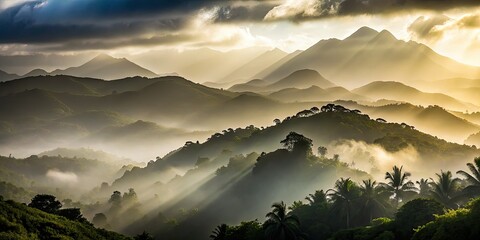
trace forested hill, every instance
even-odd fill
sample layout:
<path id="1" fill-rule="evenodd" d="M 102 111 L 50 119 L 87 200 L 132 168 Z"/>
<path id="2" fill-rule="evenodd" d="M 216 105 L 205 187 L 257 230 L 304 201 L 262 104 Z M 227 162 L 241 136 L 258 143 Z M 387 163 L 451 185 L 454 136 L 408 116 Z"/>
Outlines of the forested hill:
<path id="1" fill-rule="evenodd" d="M 249 126 L 245 128 L 229 129 L 213 135 L 205 143 L 197 143 L 189 142 L 183 147 L 169 154 L 163 158 L 152 162 L 145 168 L 135 168 L 116 181 L 117 184 L 122 183 L 133 187 L 138 182 L 145 180 L 152 182 L 163 180 L 164 174 L 173 168 L 187 170 L 193 167 L 199 158 L 215 158 L 225 151 L 231 152 L 231 154 L 247 154 L 253 152 L 265 152 L 272 151 L 280 147 L 279 141 L 291 131 L 300 133 L 313 140 L 315 146 L 337 145 L 350 140 L 380 146 L 389 152 L 397 152 L 410 146 L 417 151 L 421 160 L 420 164 L 424 166 L 441 163 L 446 166 L 451 163 L 458 166 L 460 160 L 467 161 L 478 154 L 478 150 L 472 147 L 448 142 L 439 138 L 423 133 L 405 124 L 389 123 L 381 119 L 372 119 L 368 116 L 357 111 L 345 109 L 341 105 L 336 105 L 337 109 L 318 111 L 305 110 L 283 120 L 276 120 L 277 124 L 269 127 L 260 129 L 253 126 Z"/>
<path id="2" fill-rule="evenodd" d="M 126 240 L 131 239 L 120 234 L 105 230 L 96 228 L 91 224 L 87 222 L 68 220 L 67 218 L 41 211 L 9 200 L 5 201 L 0 197 L 0 239 L 10 240 L 53 239 L 66 239 L 85 240 L 89 239 L 102 240 Z"/>

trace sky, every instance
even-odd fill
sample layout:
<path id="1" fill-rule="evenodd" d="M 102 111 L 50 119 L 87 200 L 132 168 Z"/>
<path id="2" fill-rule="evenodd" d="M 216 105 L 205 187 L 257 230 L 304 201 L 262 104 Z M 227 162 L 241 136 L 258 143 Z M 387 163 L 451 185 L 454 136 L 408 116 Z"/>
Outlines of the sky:
<path id="1" fill-rule="evenodd" d="M 464 63 L 480 66 L 480 0 L 175 0 L 38 0 L 34 1 L 20 0 L 0 0 L 0 55 L 22 55 L 41 54 L 80 55 L 92 52 L 103 52 L 118 56 L 126 57 L 155 49 L 173 48 L 181 50 L 206 47 L 224 51 L 256 46 L 279 48 L 288 52 L 306 49 L 321 39 L 336 38 L 343 39 L 360 27 L 368 26 L 377 30 L 387 29 L 399 39 L 424 43 L 439 53 Z"/>

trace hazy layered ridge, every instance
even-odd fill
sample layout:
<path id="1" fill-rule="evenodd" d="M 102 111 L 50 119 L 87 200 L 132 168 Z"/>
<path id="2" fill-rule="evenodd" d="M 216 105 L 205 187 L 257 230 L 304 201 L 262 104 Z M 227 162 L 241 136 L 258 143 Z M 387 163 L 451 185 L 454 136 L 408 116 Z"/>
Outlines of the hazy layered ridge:
<path id="1" fill-rule="evenodd" d="M 467 102 L 462 102 L 454 98 L 444 94 L 438 93 L 430 93 L 422 92 L 414 88 L 398 82 L 373 82 L 359 88 L 353 90 L 352 92 L 363 96 L 367 96 L 374 100 L 386 99 L 391 100 L 407 102 L 412 104 L 425 106 L 434 105 L 438 105 L 451 110 L 464 111 L 475 111 L 479 110 L 479 107 Z"/>
<path id="2" fill-rule="evenodd" d="M 274 118 L 284 118 L 289 114 L 314 105 L 321 105 L 325 102 L 339 100 L 355 100 L 367 105 L 373 105 L 370 101 L 386 98 L 391 100 L 402 101 L 404 96 L 408 96 L 408 101 L 425 106 L 437 104 L 451 110 L 478 109 L 475 105 L 459 101 L 447 95 L 421 92 L 411 87 L 395 82 L 374 82 L 351 92 L 341 87 L 337 87 L 314 70 L 299 70 L 287 77 L 271 83 L 260 80 L 254 80 L 242 85 L 236 85 L 231 89 L 256 91 L 261 94 L 243 94 L 210 88 L 191 82 L 180 77 L 166 77 L 150 79 L 138 77 L 107 81 L 97 79 L 66 76 L 45 76 L 29 77 L 2 83 L 0 89 L 2 112 L 1 127 L 4 150 L 25 155 L 35 153 L 60 146 L 69 147 L 99 147 L 141 161 L 163 154 L 189 140 L 203 140 L 212 132 L 231 127 L 234 128 L 248 125 L 269 126 Z M 448 140 L 462 143 L 470 135 L 478 132 L 478 126 L 474 124 L 447 114 L 440 113 L 419 115 L 414 112 L 406 112 L 391 118 L 389 114 L 385 114 L 388 119 L 397 122 L 404 122 L 416 126 L 421 130 Z M 130 138 L 139 140 L 131 147 L 136 151 L 129 151 L 126 147 L 132 142 Z M 20 144 L 25 144 L 33 148 L 28 151 L 16 147 Z M 441 124 L 457 122 L 454 128 L 444 128 Z M 373 110 L 368 112 L 377 116 Z M 158 146 L 151 149 L 151 144 Z M 142 152 L 140 156 L 135 152 Z"/>
<path id="3" fill-rule="evenodd" d="M 52 75 L 67 75 L 79 77 L 85 77 L 105 79 L 110 80 L 128 77 L 140 76 L 145 77 L 156 77 L 158 75 L 124 58 L 118 59 L 105 54 L 100 54 L 89 61 L 77 67 L 72 67 L 62 70 L 58 69 L 51 72 L 41 69 L 34 69 L 22 76 L 14 75 L 0 76 L 0 80 L 6 81 L 23 77 L 28 77 Z"/>
<path id="4" fill-rule="evenodd" d="M 438 54 L 426 46 L 412 41 L 406 42 L 397 39 L 386 30 L 379 32 L 369 28 L 363 27 L 344 40 L 332 39 L 320 41 L 316 44 L 280 66 L 274 71 L 267 75 L 265 79 L 276 79 L 284 77 L 294 71 L 306 68 L 316 70 L 339 84 L 347 86 L 359 86 L 375 80 L 392 80 L 397 81 L 443 79 L 454 77 L 478 77 L 479 68 L 461 64 Z"/>

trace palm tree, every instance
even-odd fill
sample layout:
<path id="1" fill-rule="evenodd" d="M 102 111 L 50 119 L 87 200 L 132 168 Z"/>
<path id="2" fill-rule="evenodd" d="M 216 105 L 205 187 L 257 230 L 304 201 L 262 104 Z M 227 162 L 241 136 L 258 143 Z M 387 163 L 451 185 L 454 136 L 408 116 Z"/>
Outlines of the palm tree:
<path id="1" fill-rule="evenodd" d="M 375 213 L 384 213 L 386 210 L 386 203 L 381 195 L 380 189 L 376 181 L 368 180 L 363 180 L 362 184 L 360 187 L 361 196 L 360 198 L 362 205 L 363 209 L 368 212 L 369 222 L 371 222 Z"/>
<path id="2" fill-rule="evenodd" d="M 294 201 L 291 206 L 288 207 L 289 210 L 293 211 L 301 207 L 305 206 L 305 204 L 301 201 Z"/>
<path id="3" fill-rule="evenodd" d="M 459 174 L 465 177 L 469 184 L 466 188 L 462 190 L 463 194 L 467 196 L 468 197 L 475 197 L 480 195 L 480 157 L 478 157 L 474 159 L 474 163 L 467 163 L 467 165 L 470 170 L 471 174 L 468 173 L 462 170 L 456 172 Z"/>
<path id="4" fill-rule="evenodd" d="M 326 203 L 327 201 L 325 192 L 322 190 L 317 190 L 314 194 L 310 194 L 306 197 L 304 198 L 310 203 L 308 204 L 312 206 L 314 205 Z"/>
<path id="5" fill-rule="evenodd" d="M 349 178 L 342 178 L 337 180 L 334 188 L 327 191 L 328 195 L 333 203 L 334 204 L 334 208 L 345 214 L 346 220 L 346 227 L 348 228 L 350 227 L 351 213 L 354 202 L 359 197 L 359 193 L 357 185 Z"/>
<path id="6" fill-rule="evenodd" d="M 409 193 L 413 193 L 416 189 L 413 182 L 406 180 L 412 175 L 408 172 L 403 172 L 403 166 L 399 167 L 395 166 L 393 168 L 393 172 L 386 172 L 385 180 L 388 180 L 388 183 L 381 183 L 382 187 L 387 191 L 391 193 L 395 200 L 395 207 L 398 207 L 400 201 L 404 196 L 405 194 Z"/>
<path id="7" fill-rule="evenodd" d="M 226 224 L 222 224 L 218 226 L 217 226 L 209 237 L 214 240 L 223 240 L 227 239 L 227 234 L 228 226 Z"/>
<path id="8" fill-rule="evenodd" d="M 429 184 L 432 186 L 432 190 L 430 191 L 434 199 L 441 203 L 445 206 L 449 208 L 458 208 L 458 205 L 456 204 L 457 198 L 456 194 L 458 189 L 458 186 L 460 179 L 456 178 L 453 178 L 451 171 L 444 172 L 442 170 L 440 174 L 436 174 L 437 178 L 437 182 L 432 179 L 433 182 Z"/>
<path id="9" fill-rule="evenodd" d="M 418 184 L 419 193 L 420 197 L 425 198 L 429 197 L 430 195 L 431 186 L 430 185 L 429 179 L 425 179 L 423 178 L 418 181 L 416 181 L 417 186 Z"/>
<path id="10" fill-rule="evenodd" d="M 303 235 L 300 230 L 300 224 L 299 220 L 296 216 L 291 214 L 291 212 L 287 212 L 286 204 L 282 201 L 283 202 L 272 204 L 273 210 L 266 215 L 267 219 L 263 225 L 265 233 L 267 239 L 274 240 L 292 240 L 303 239 Z"/>

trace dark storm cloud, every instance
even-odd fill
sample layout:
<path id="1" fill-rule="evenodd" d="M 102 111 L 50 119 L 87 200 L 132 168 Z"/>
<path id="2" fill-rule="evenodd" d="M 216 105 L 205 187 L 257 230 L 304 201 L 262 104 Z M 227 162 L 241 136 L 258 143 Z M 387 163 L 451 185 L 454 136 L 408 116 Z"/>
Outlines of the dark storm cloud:
<path id="1" fill-rule="evenodd" d="M 190 20 L 201 10 L 211 11 L 212 9 L 216 11 L 212 19 L 214 23 L 258 22 L 268 20 L 290 19 L 295 21 L 299 21 L 317 18 L 359 14 L 380 14 L 409 9 L 445 9 L 463 6 L 478 5 L 480 0 L 311 0 L 293 1 L 271 0 L 67 0 L 37 0 L 23 3 L 0 11 L 0 44 L 59 44 L 81 46 L 92 46 L 92 42 L 102 45 L 110 43 L 116 48 L 118 43 L 128 44 L 139 42 L 138 38 L 149 43 L 153 42 L 145 38 L 146 33 L 151 40 L 155 36 L 162 36 L 174 34 L 184 30 L 188 31 Z M 301 6 L 289 9 L 287 4 L 300 3 L 305 5 L 303 11 Z M 159 44 L 166 43 L 160 40 Z"/>
<path id="2" fill-rule="evenodd" d="M 0 43 L 46 43 L 95 38 L 101 39 L 135 35 L 147 32 L 164 31 L 171 31 L 184 27 L 188 14 L 202 6 L 207 6 L 216 1 L 182 0 L 171 1 L 163 0 L 156 1 L 142 0 L 71 0 L 67 1 L 61 0 L 48 0 L 27 2 L 4 10 L 0 13 Z"/>
<path id="3" fill-rule="evenodd" d="M 65 41 L 88 39 L 107 39 L 125 37 L 139 37 L 135 36 L 144 33 L 170 32 L 186 28 L 189 20 L 200 10 L 217 9 L 217 16 L 212 18 L 216 22 L 262 21 L 267 12 L 275 6 L 268 0 L 247 1 L 243 0 L 67 0 L 37 0 L 20 4 L 4 10 L 0 10 L 0 43 L 57 43 Z"/>
<path id="4" fill-rule="evenodd" d="M 226 6 L 218 8 L 217 14 L 215 18 L 215 22 L 239 22 L 250 21 L 254 22 L 263 21 L 263 20 L 268 12 L 273 9 L 277 5 L 272 3 L 265 2 L 261 4 L 256 4 L 252 6 Z"/>

